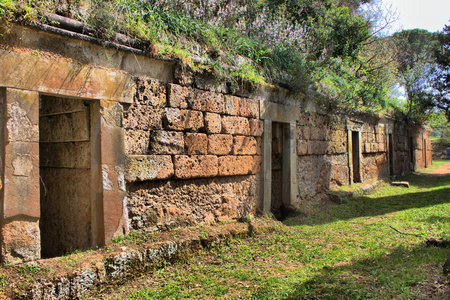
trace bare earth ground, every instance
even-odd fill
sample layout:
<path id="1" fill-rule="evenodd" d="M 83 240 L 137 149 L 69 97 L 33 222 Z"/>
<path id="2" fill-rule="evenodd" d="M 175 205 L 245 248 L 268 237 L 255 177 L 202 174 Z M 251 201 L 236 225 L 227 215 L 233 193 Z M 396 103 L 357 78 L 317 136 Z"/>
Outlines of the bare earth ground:
<path id="1" fill-rule="evenodd" d="M 428 173 L 426 174 L 435 175 L 450 175 L 450 160 L 449 163 L 447 163 L 435 169 L 433 169 Z"/>

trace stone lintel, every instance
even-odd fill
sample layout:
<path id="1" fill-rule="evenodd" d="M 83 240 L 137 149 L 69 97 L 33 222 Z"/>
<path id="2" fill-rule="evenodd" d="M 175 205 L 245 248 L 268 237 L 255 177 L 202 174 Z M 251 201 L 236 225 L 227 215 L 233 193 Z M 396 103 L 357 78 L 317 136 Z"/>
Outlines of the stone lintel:
<path id="1" fill-rule="evenodd" d="M 299 119 L 301 112 L 300 108 L 295 107 L 282 105 L 270 102 L 260 101 L 260 115 L 261 119 L 274 121 L 272 122 L 289 123 L 294 122 Z"/>

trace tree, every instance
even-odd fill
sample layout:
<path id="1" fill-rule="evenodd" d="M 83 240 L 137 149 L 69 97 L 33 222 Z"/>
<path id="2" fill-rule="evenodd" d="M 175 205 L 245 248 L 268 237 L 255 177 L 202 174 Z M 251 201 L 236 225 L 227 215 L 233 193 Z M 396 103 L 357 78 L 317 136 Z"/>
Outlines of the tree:
<path id="1" fill-rule="evenodd" d="M 429 117 L 429 113 L 435 108 L 436 91 L 434 85 L 436 74 L 438 67 L 435 61 L 435 52 L 438 46 L 438 37 L 437 33 L 431 33 L 425 30 L 417 29 L 404 31 L 394 34 L 393 38 L 395 39 L 398 50 L 397 60 L 398 62 L 398 81 L 404 89 L 406 94 L 405 112 L 406 120 L 423 124 Z"/>
<path id="2" fill-rule="evenodd" d="M 443 32 L 438 35 L 439 47 L 435 50 L 436 57 L 436 61 L 439 67 L 437 71 L 434 83 L 434 87 L 437 92 L 435 98 L 434 105 L 438 108 L 444 111 L 448 121 L 450 121 L 450 25 L 445 25 Z"/>

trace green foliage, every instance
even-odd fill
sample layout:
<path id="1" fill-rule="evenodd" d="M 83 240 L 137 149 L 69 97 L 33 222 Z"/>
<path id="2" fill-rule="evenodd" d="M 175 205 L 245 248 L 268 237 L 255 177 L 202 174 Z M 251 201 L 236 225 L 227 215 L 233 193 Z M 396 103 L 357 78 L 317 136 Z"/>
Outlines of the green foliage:
<path id="1" fill-rule="evenodd" d="M 323 102 L 324 107 L 353 109 L 362 107 L 370 112 L 384 109 L 389 90 L 386 72 L 363 59 L 370 46 L 367 41 L 371 39 L 370 23 L 356 13 L 357 6 L 370 0 L 263 0 L 259 1 L 239 0 L 174 1 L 158 0 L 147 1 L 125 0 L 110 1 L 106 0 L 79 0 L 69 1 L 64 5 L 59 1 L 28 1 L 26 6 L 20 1 L 2 0 L 1 13 L 8 11 L 16 20 L 27 14 L 22 7 L 38 16 L 44 10 L 56 12 L 76 18 L 91 25 L 90 33 L 103 40 L 114 40 L 116 32 L 121 32 L 141 40 L 150 41 L 153 54 L 168 56 L 179 59 L 194 68 L 202 67 L 214 72 L 218 80 L 225 80 L 234 85 L 243 80 L 257 84 L 264 83 L 279 85 L 295 92 L 305 93 L 307 89 L 315 89 L 329 99 Z"/>
<path id="2" fill-rule="evenodd" d="M 0 274 L 0 292 L 3 292 L 5 288 L 8 284 L 9 283 L 9 279 L 7 275 L 5 274 Z"/>
<path id="3" fill-rule="evenodd" d="M 434 84 L 434 88 L 437 90 L 437 94 L 434 103 L 435 106 L 445 112 L 447 119 L 450 123 L 450 25 L 445 25 L 443 32 L 439 34 L 438 38 L 439 42 L 439 46 L 436 50 L 436 61 L 439 67 Z"/>

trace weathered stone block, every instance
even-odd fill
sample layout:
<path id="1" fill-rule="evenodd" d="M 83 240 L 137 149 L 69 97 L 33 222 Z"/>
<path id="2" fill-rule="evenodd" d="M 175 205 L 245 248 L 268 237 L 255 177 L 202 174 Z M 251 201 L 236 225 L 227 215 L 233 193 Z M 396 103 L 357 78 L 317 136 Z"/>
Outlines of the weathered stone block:
<path id="1" fill-rule="evenodd" d="M 209 154 L 220 155 L 226 155 L 230 154 L 233 148 L 233 137 L 232 135 L 220 134 L 214 134 L 209 136 L 208 147 L 208 152 Z"/>
<path id="2" fill-rule="evenodd" d="M 240 98 L 239 101 L 239 115 L 244 117 L 255 118 L 259 118 L 259 102 L 255 100 L 251 99 L 244 98 Z"/>
<path id="3" fill-rule="evenodd" d="M 166 104 L 166 85 L 163 83 L 153 79 L 136 78 L 136 90 L 134 96 L 134 104 L 149 105 L 155 107 L 164 107 Z"/>
<path id="4" fill-rule="evenodd" d="M 6 182 L 2 192 L 4 192 L 2 213 L 4 218 L 14 217 L 21 215 L 38 218 L 40 214 L 39 189 L 39 144 L 28 142 L 12 142 L 5 145 L 4 170 L 4 175 Z"/>
<path id="5" fill-rule="evenodd" d="M 186 153 L 190 155 L 196 155 L 207 154 L 208 150 L 208 137 L 206 134 L 200 133 L 186 133 L 184 141 L 185 141 L 185 143 Z"/>
<path id="6" fill-rule="evenodd" d="M 226 116 L 222 116 L 222 133 L 236 135 L 234 134 L 245 135 L 249 135 L 250 131 L 248 119 L 243 117 Z"/>
<path id="7" fill-rule="evenodd" d="M 258 155 L 262 155 L 262 150 L 263 146 L 262 141 L 262 137 L 255 137 L 257 143 L 256 154 Z"/>
<path id="8" fill-rule="evenodd" d="M 258 155 L 257 156 L 253 156 L 253 162 L 251 172 L 251 174 L 256 174 L 260 173 L 261 169 L 262 160 L 262 156 Z"/>
<path id="9" fill-rule="evenodd" d="M 144 155 L 149 153 L 150 134 L 149 131 L 139 130 L 126 130 L 125 135 L 125 148 L 127 154 L 136 155 Z"/>
<path id="10" fill-rule="evenodd" d="M 6 123 L 6 128 L 7 132 L 6 139 L 8 141 L 20 141 L 35 142 L 39 141 L 38 115 L 39 103 L 39 98 L 36 92 L 23 91 L 14 89 L 7 89 Z"/>
<path id="11" fill-rule="evenodd" d="M 328 145 L 326 153 L 329 154 L 337 154 L 346 153 L 347 151 L 347 144 L 343 142 L 335 142 L 331 141 L 327 143 L 329 144 Z"/>
<path id="12" fill-rule="evenodd" d="M 165 113 L 163 118 L 163 122 L 165 129 L 171 130 L 186 131 L 198 131 L 204 127 L 203 113 L 199 111 L 187 110 L 180 110 L 176 108 L 166 108 Z"/>
<path id="13" fill-rule="evenodd" d="M 4 224 L 3 224 L 1 233 L 2 237 L 2 246 L 1 244 L 2 258 L 3 262 L 9 264 L 15 264 L 40 259 L 40 234 L 38 221 L 26 221 L 17 220 Z"/>
<path id="14" fill-rule="evenodd" d="M 183 133 L 179 132 L 161 131 L 158 130 L 150 132 L 150 141 L 149 150 L 150 154 L 179 154 L 183 153 L 184 149 L 184 140 Z"/>
<path id="15" fill-rule="evenodd" d="M 364 143 L 363 153 L 374 153 L 378 152 L 378 145 L 377 143 L 373 143 L 368 142 Z"/>
<path id="16" fill-rule="evenodd" d="M 327 151 L 328 146 L 328 142 L 324 141 L 309 141 L 308 144 L 308 154 L 310 155 L 314 155 L 325 154 Z"/>
<path id="17" fill-rule="evenodd" d="M 223 176 L 242 175 L 253 174 L 255 170 L 254 160 L 252 156 L 224 156 L 219 158 L 219 162 L 218 175 Z"/>
<path id="18" fill-rule="evenodd" d="M 249 135 L 256 136 L 262 136 L 263 132 L 264 125 L 263 121 L 256 119 L 249 119 Z"/>
<path id="19" fill-rule="evenodd" d="M 170 107 L 179 108 L 183 109 L 188 107 L 187 99 L 190 97 L 189 89 L 186 87 L 180 85 L 174 84 L 169 84 L 168 87 L 168 104 Z"/>
<path id="20" fill-rule="evenodd" d="M 211 155 L 188 156 L 186 155 L 176 155 L 174 158 L 174 165 L 175 173 L 174 177 L 180 179 L 196 178 L 207 177 L 212 177 L 217 176 L 218 172 L 218 160 L 217 156 Z"/>
<path id="21" fill-rule="evenodd" d="M 325 140 L 325 131 L 323 127 L 311 127 L 310 130 L 310 139 L 312 140 L 321 141 Z"/>
<path id="22" fill-rule="evenodd" d="M 206 133 L 220 133 L 222 128 L 222 125 L 221 116 L 218 114 L 206 112 L 205 115 L 205 127 Z"/>
<path id="23" fill-rule="evenodd" d="M 158 180 L 167 179 L 173 176 L 174 172 L 174 167 L 172 161 L 171 155 L 134 155 L 127 157 L 127 161 L 126 180 L 130 182 L 152 180 Z"/>
<path id="24" fill-rule="evenodd" d="M 308 141 L 304 140 L 298 140 L 297 143 L 297 155 L 306 155 L 308 150 Z"/>
<path id="25" fill-rule="evenodd" d="M 246 136 L 235 136 L 234 139 L 233 155 L 252 155 L 256 154 L 256 149 L 257 143 L 256 145 L 256 140 L 254 137 Z"/>
<path id="26" fill-rule="evenodd" d="M 310 138 L 311 127 L 307 126 L 303 126 L 302 129 L 302 135 L 303 139 L 307 140 L 311 139 Z"/>
<path id="27" fill-rule="evenodd" d="M 229 95 L 225 95 L 225 106 L 226 114 L 234 116 L 238 116 L 239 114 L 240 107 L 239 100 L 240 98 L 235 96 Z"/>
<path id="28" fill-rule="evenodd" d="M 144 105 L 138 105 L 132 104 L 128 110 L 124 112 L 123 119 L 123 127 L 127 129 L 140 130 L 157 130 L 162 129 L 162 117 L 164 113 L 164 108 L 160 107 L 156 107 Z"/>
<path id="29" fill-rule="evenodd" d="M 211 112 L 218 113 L 222 114 L 225 113 L 225 98 L 223 94 L 207 91 L 196 90 L 192 90 L 192 97 L 187 98 L 188 106 L 195 110 Z"/>

